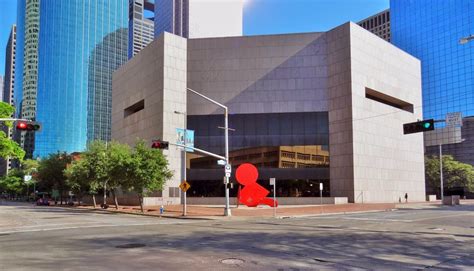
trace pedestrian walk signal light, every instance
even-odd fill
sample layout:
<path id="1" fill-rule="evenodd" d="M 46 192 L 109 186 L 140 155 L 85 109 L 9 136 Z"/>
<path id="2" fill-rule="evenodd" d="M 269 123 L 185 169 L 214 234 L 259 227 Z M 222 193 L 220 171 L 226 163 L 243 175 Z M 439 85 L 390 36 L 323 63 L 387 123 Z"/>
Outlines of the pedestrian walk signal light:
<path id="1" fill-rule="evenodd" d="M 152 144 L 151 148 L 158 149 L 168 149 L 169 145 L 168 141 L 156 140 L 155 139 L 152 143 Z"/>
<path id="2" fill-rule="evenodd" d="M 16 129 L 22 131 L 37 131 L 41 129 L 41 127 L 40 123 L 32 121 L 17 121 L 16 124 Z"/>
<path id="3" fill-rule="evenodd" d="M 432 119 L 427 119 L 429 120 L 425 120 L 411 123 L 407 123 L 403 125 L 404 130 L 404 134 L 409 134 L 422 132 L 434 130 L 434 120 Z"/>

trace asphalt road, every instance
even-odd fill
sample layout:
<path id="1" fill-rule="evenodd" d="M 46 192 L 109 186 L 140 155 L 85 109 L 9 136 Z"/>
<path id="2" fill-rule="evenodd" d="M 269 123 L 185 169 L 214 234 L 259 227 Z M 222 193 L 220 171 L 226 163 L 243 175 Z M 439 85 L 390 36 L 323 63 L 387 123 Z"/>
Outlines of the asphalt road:
<path id="1" fill-rule="evenodd" d="M 0 270 L 7 270 L 383 270 L 431 269 L 436 270 L 473 270 L 474 262 L 474 205 L 451 207 L 423 207 L 417 206 L 399 211 L 280 219 L 248 219 L 192 220 L 155 218 L 131 215 L 103 213 L 99 211 L 80 210 L 5 203 L 0 208 Z"/>

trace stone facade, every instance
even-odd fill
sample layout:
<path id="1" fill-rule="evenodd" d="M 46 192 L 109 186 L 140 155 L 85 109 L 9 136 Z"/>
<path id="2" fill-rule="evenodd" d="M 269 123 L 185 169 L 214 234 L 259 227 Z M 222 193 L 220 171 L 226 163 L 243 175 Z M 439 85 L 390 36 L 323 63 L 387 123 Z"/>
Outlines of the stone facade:
<path id="1" fill-rule="evenodd" d="M 167 33 L 165 33 L 143 50 L 115 73 L 113 81 L 112 134 L 113 139 L 133 146 L 137 139 L 144 139 L 150 146 L 153 139 L 160 139 L 173 142 L 176 137 L 176 128 L 184 127 L 184 115 L 174 114 L 174 111 L 186 112 L 186 88 L 187 68 L 186 39 Z M 178 203 L 180 195 L 178 188 L 181 178 L 181 151 L 174 147 L 163 151 L 169 162 L 169 167 L 174 173 L 173 178 L 169 181 L 161 194 L 163 198 L 153 197 L 145 199 L 145 205 L 158 205 L 164 203 Z"/>
<path id="2" fill-rule="evenodd" d="M 421 117 L 421 86 L 420 63 L 417 59 L 407 54 L 353 23 L 348 23 L 325 33 L 314 33 L 222 38 L 184 39 L 168 34 L 161 36 L 114 74 L 112 138 L 131 144 L 136 136 L 147 139 L 160 138 L 172 141 L 175 136 L 175 129 L 184 125 L 181 115 L 172 114 L 176 111 L 187 112 L 189 116 L 223 115 L 221 109 L 190 93 L 185 97 L 186 86 L 228 106 L 231 115 L 262 114 L 311 113 L 319 112 L 328 113 L 327 131 L 330 160 L 330 188 L 332 197 L 347 197 L 350 202 L 396 202 L 408 192 L 410 200 L 425 200 L 424 183 L 423 138 L 421 134 L 403 135 L 403 123 L 415 121 Z M 142 99 L 146 100 L 144 110 L 124 118 L 124 109 Z M 170 62 L 162 61 L 175 51 L 163 46 L 179 40 L 179 52 L 186 55 Z M 166 153 L 175 172 L 179 172 L 179 151 L 171 148 Z M 282 141 L 289 142 L 296 140 L 290 135 L 277 135 Z M 149 100 L 157 99 L 157 106 L 148 109 Z M 222 142 L 216 138 L 209 146 L 221 146 Z M 179 179 L 175 179 L 167 185 L 171 187 L 176 186 Z M 176 65 L 177 69 L 167 69 L 167 62 Z M 302 122 L 303 126 L 297 129 L 310 129 L 309 124 Z M 162 99 L 173 96 L 168 102 L 162 103 Z M 170 74 L 179 78 L 174 80 L 166 77 Z"/>

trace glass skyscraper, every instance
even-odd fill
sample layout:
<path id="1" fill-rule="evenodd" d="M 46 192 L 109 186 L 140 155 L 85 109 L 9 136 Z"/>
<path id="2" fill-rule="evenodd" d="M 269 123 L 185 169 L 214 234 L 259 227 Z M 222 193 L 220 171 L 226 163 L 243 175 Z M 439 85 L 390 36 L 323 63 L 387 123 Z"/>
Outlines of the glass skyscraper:
<path id="1" fill-rule="evenodd" d="M 474 0 L 390 0 L 392 43 L 405 51 L 421 60 L 422 72 L 423 108 L 424 118 L 444 119 L 447 112 L 462 112 L 463 117 L 474 116 L 474 41 L 466 44 L 460 44 L 460 39 L 474 33 Z"/>
<path id="2" fill-rule="evenodd" d="M 59 151 L 71 152 L 84 150 L 87 141 L 95 139 L 110 140 L 111 112 L 111 75 L 122 64 L 127 61 L 127 48 L 128 0 L 70 0 L 66 1 L 46 0 L 40 0 L 40 8 L 39 58 L 36 120 L 42 123 L 43 127 L 41 131 L 36 134 L 35 149 L 35 156 L 43 156 Z"/>

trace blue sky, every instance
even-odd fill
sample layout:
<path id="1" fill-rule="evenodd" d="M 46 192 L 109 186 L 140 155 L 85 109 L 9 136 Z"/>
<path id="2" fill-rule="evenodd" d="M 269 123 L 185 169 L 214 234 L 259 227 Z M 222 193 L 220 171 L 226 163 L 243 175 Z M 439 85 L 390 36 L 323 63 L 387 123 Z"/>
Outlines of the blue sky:
<path id="1" fill-rule="evenodd" d="M 246 0 L 244 12 L 244 35 L 308 32 L 325 31 L 348 21 L 358 21 L 383 10 L 389 8 L 389 0 Z M 0 75 L 4 75 L 5 63 L 5 50 L 11 25 L 16 21 L 16 6 L 17 0 L 0 0 Z"/>

